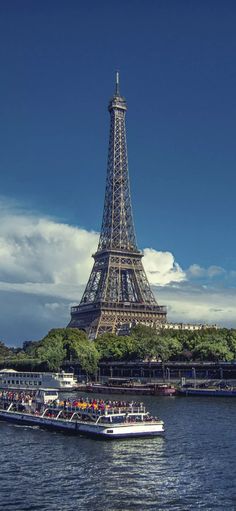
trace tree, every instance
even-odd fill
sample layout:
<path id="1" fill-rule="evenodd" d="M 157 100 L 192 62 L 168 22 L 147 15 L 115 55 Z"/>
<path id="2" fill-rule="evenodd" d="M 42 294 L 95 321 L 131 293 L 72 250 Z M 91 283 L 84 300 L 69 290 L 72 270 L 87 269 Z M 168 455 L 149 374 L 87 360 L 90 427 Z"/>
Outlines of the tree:
<path id="1" fill-rule="evenodd" d="M 30 357 L 34 357 L 36 354 L 38 346 L 39 348 L 40 342 L 41 341 L 24 341 L 22 349 L 25 354 L 26 354 Z"/>
<path id="2" fill-rule="evenodd" d="M 224 339 L 214 337 L 213 339 L 209 337 L 209 338 L 204 339 L 196 345 L 193 351 L 194 357 L 202 360 L 221 361 L 228 361 L 233 360 L 234 356 L 233 352 L 231 352 L 227 343 Z"/>
<path id="3" fill-rule="evenodd" d="M 8 357 L 12 354 L 12 350 L 8 347 L 7 347 L 3 341 L 0 341 L 0 357 L 3 358 Z"/>
<path id="4" fill-rule="evenodd" d="M 106 333 L 98 337 L 95 341 L 95 345 L 97 350 L 100 355 L 101 359 L 106 360 L 123 360 L 128 359 L 132 356 L 134 347 L 133 338 L 128 336 L 117 336 L 111 333 Z"/>
<path id="5" fill-rule="evenodd" d="M 152 359 L 153 358 L 161 358 L 162 361 L 166 361 L 176 355 L 180 353 L 182 349 L 182 345 L 176 336 L 170 335 L 168 333 L 160 332 L 153 328 L 143 325 L 138 325 L 132 330 L 131 335 L 133 338 L 136 351 L 137 358 L 145 359 L 146 358 Z"/>
<path id="6" fill-rule="evenodd" d="M 98 367 L 98 363 L 100 356 L 97 350 L 94 342 L 88 340 L 86 333 L 77 329 L 67 328 L 69 329 L 64 329 L 64 346 L 67 352 L 67 358 L 72 361 L 73 360 L 79 360 L 82 369 L 88 374 L 92 375 L 96 374 Z"/>
<path id="7" fill-rule="evenodd" d="M 85 332 L 79 330 L 79 329 L 66 328 L 64 329 L 52 329 L 43 340 L 38 343 L 40 344 L 36 348 L 36 354 L 41 362 L 45 362 L 50 370 L 58 370 L 61 366 L 64 360 L 68 359 L 71 361 L 78 360 L 83 370 L 88 374 L 95 374 L 97 370 L 98 366 L 99 355 L 93 342 L 88 340 Z"/>
<path id="8" fill-rule="evenodd" d="M 39 345 L 36 350 L 36 354 L 38 359 L 42 362 L 46 362 L 48 369 L 53 370 L 58 370 L 66 356 L 66 349 L 64 349 L 63 334 L 63 329 L 53 329 L 40 341 Z"/>
<path id="9" fill-rule="evenodd" d="M 234 329 L 228 330 L 224 329 L 226 330 L 225 337 L 226 335 L 227 344 L 230 350 L 233 355 L 233 360 L 235 360 L 236 358 L 236 330 Z"/>
<path id="10" fill-rule="evenodd" d="M 158 336 L 156 329 L 149 327 L 145 325 L 139 324 L 134 327 L 131 331 L 131 336 L 133 340 L 133 352 L 134 358 L 137 358 L 143 360 L 147 357 L 152 358 L 157 355 L 155 348 L 156 340 Z"/>

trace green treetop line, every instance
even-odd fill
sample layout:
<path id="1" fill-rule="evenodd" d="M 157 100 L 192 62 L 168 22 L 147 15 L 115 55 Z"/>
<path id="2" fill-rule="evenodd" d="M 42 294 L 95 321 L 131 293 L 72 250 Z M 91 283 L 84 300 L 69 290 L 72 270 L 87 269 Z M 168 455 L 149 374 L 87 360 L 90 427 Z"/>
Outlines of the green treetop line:
<path id="1" fill-rule="evenodd" d="M 98 363 L 102 361 L 159 360 L 163 362 L 172 361 L 231 361 L 236 359 L 236 330 L 223 328 L 218 330 L 212 329 L 192 331 L 164 331 L 158 332 L 154 329 L 143 325 L 139 325 L 133 328 L 129 336 L 118 336 L 109 333 L 104 334 L 93 341 L 88 340 L 86 333 L 77 329 L 52 329 L 42 340 L 25 342 L 22 348 L 8 348 L 4 343 L 0 341 L 0 360 L 1 366 L 18 368 L 27 367 L 27 370 L 58 370 L 65 361 L 79 362 L 83 371 L 89 375 L 94 375 L 98 368 Z"/>

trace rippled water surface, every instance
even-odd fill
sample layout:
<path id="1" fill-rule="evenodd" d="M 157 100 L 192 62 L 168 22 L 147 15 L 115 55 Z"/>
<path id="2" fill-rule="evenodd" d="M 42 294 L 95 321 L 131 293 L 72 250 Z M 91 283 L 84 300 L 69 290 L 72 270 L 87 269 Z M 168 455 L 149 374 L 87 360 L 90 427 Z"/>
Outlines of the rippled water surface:
<path id="1" fill-rule="evenodd" d="M 44 431 L 37 428 L 10 425 L 0 422 L 0 509 L 7 511 L 54 511 L 91 510 L 98 511 L 159 510 L 176 511 L 207 510 L 236 511 L 236 398 L 170 398 L 142 397 L 148 409 L 165 420 L 166 438 L 131 439 L 108 442 Z"/>

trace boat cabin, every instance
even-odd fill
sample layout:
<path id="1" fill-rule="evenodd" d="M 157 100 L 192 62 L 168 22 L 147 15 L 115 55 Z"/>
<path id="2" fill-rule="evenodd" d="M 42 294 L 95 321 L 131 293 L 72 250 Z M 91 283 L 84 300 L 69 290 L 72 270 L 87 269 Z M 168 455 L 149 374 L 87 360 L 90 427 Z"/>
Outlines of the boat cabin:
<path id="1" fill-rule="evenodd" d="M 36 403 L 47 404 L 57 400 L 59 396 L 57 391 L 50 389 L 41 389 L 36 391 L 35 398 Z"/>
<path id="2" fill-rule="evenodd" d="M 77 386 L 77 380 L 73 373 L 68 373 L 63 371 L 58 373 L 46 372 L 26 372 L 18 371 L 11 369 L 4 369 L 0 371 L 0 389 L 30 389 L 47 388 L 62 389 L 64 390 L 71 389 Z"/>

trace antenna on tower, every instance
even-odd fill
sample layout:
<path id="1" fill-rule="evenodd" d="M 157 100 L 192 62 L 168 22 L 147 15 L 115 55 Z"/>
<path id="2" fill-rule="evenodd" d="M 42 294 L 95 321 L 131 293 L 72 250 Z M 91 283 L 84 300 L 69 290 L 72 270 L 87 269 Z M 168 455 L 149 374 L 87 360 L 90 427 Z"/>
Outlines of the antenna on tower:
<path id="1" fill-rule="evenodd" d="M 117 70 L 116 75 L 116 87 L 115 92 L 118 97 L 120 95 L 119 84 L 119 73 Z"/>

